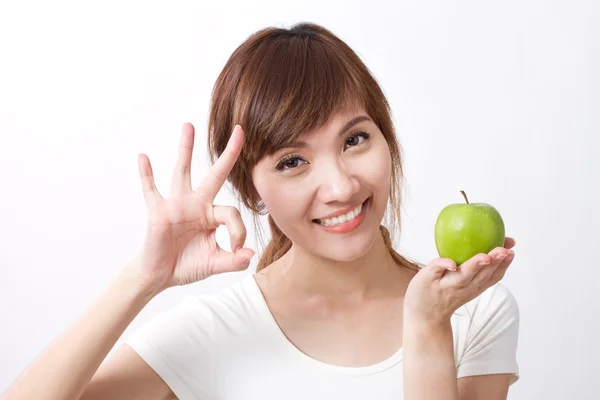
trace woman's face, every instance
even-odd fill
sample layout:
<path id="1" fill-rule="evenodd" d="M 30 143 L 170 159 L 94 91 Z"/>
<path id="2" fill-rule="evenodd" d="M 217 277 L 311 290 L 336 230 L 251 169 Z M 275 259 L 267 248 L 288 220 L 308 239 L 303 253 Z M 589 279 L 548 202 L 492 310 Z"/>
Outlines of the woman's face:
<path id="1" fill-rule="evenodd" d="M 356 112 L 341 112 L 333 116 L 326 125 L 310 134 L 303 135 L 293 147 L 282 149 L 272 156 L 263 158 L 252 170 L 252 179 L 258 193 L 274 221 L 293 244 L 314 255 L 338 261 L 351 261 L 365 254 L 373 244 L 385 211 L 390 191 L 391 159 L 389 148 L 382 132 L 360 107 Z"/>

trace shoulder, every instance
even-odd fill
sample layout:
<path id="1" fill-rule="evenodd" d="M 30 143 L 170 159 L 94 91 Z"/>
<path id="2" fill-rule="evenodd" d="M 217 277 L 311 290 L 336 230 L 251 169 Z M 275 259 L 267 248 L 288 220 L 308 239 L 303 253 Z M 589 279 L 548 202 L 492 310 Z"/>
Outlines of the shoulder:
<path id="1" fill-rule="evenodd" d="M 177 376 L 187 373 L 211 370 L 213 361 L 220 351 L 226 351 L 242 339 L 245 333 L 252 337 L 252 333 L 260 323 L 260 318 L 255 317 L 261 311 L 252 284 L 252 275 L 246 276 L 214 293 L 189 295 L 174 306 L 153 316 L 134 331 L 124 342 L 131 347 L 155 370 L 163 372 L 161 376 L 171 376 L 175 370 Z"/>
<path id="2" fill-rule="evenodd" d="M 519 331 L 519 308 L 515 296 L 505 285 L 499 283 L 489 288 L 476 298 L 457 310 L 452 319 L 457 368 L 459 377 L 465 376 L 498 373 L 509 373 L 514 374 L 512 382 L 518 379 L 517 349 Z"/>
<path id="3" fill-rule="evenodd" d="M 499 322 L 501 320 L 519 320 L 519 309 L 517 301 L 514 295 L 507 286 L 501 283 L 497 283 L 489 288 L 476 298 L 462 307 L 472 315 L 474 319 L 483 323 L 493 321 Z"/>
<path id="4" fill-rule="evenodd" d="M 188 352 L 192 348 L 203 348 L 213 346 L 220 337 L 219 331 L 226 330 L 232 331 L 248 329 L 252 322 L 258 320 L 257 315 L 261 310 L 252 286 L 252 275 L 248 275 L 214 293 L 188 295 L 176 305 L 155 315 L 136 330 L 129 340 L 130 344 L 141 342 L 151 342 L 164 348 L 168 347 L 175 352 Z"/>
<path id="5" fill-rule="evenodd" d="M 453 316 L 453 323 L 457 326 L 467 327 L 469 331 L 481 329 L 491 330 L 496 329 L 501 329 L 507 325 L 518 326 L 520 313 L 518 304 L 514 295 L 506 286 L 501 283 L 497 283 L 489 288 L 477 297 L 464 305 L 457 310 Z"/>
<path id="6" fill-rule="evenodd" d="M 169 386 L 179 398 L 213 398 L 213 378 L 218 375 L 217 362 L 224 356 L 232 356 L 244 337 L 243 332 L 250 333 L 259 323 L 259 318 L 254 317 L 258 310 L 256 293 L 252 291 L 252 275 L 242 277 L 241 280 L 227 286 L 215 293 L 194 295 L 189 295 L 173 307 L 155 315 L 131 334 L 125 341 Z"/>
<path id="7" fill-rule="evenodd" d="M 202 321 L 206 326 L 216 330 L 221 325 L 226 325 L 230 328 L 240 325 L 246 326 L 249 322 L 256 321 L 257 316 L 261 311 L 259 294 L 255 283 L 251 273 L 242 277 L 237 281 L 222 288 L 214 293 L 206 294 L 196 294 L 187 296 L 184 300 L 172 309 L 167 311 L 175 316 L 179 315 L 183 320 Z"/>

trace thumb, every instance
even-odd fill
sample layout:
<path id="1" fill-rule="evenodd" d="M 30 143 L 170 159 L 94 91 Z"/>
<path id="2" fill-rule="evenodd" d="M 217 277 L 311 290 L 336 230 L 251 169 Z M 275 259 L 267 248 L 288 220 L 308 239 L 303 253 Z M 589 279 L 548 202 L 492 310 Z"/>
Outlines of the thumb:
<path id="1" fill-rule="evenodd" d="M 452 271 L 456 271 L 457 267 L 455 262 L 453 260 L 446 258 L 436 258 L 424 267 L 424 272 L 431 277 L 432 280 L 439 280 L 443 276 L 444 272 L 448 270 Z"/>
<path id="2" fill-rule="evenodd" d="M 217 258 L 213 270 L 213 274 L 228 272 L 242 271 L 248 267 L 251 259 L 255 253 L 252 249 L 244 248 L 240 248 L 235 253 L 226 251 L 221 251 Z"/>
<path id="3" fill-rule="evenodd" d="M 255 253 L 252 249 L 246 248 L 241 248 L 234 253 L 233 256 L 232 264 L 234 268 L 238 268 L 240 270 L 246 269 L 249 265 L 251 259 Z"/>

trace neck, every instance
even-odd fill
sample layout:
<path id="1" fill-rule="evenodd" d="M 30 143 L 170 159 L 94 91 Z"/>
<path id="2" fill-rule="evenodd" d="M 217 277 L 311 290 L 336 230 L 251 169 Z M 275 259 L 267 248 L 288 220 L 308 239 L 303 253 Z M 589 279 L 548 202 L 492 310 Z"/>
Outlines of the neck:
<path id="1" fill-rule="evenodd" d="M 373 295 L 388 288 L 401 277 L 401 268 L 394 261 L 381 235 L 376 235 L 376 239 L 367 253 L 355 260 L 347 262 L 336 261 L 319 257 L 293 245 L 288 252 L 277 261 L 279 272 L 284 282 L 292 287 L 294 291 L 299 291 L 307 296 L 321 296 L 333 299 L 340 298 L 354 298 L 360 300 Z"/>

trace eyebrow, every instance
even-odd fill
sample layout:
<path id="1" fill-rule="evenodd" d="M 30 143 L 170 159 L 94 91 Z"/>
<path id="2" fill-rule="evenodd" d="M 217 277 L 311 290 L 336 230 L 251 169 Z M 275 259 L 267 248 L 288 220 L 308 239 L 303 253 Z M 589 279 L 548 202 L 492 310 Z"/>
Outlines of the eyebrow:
<path id="1" fill-rule="evenodd" d="M 361 115 L 353 118 L 349 121 L 342 127 L 338 133 L 338 137 L 345 133 L 355 125 L 361 122 L 366 121 L 372 121 L 369 117 L 365 115 Z M 309 147 L 307 143 L 303 141 L 297 141 L 292 143 L 284 148 L 304 148 Z"/>

